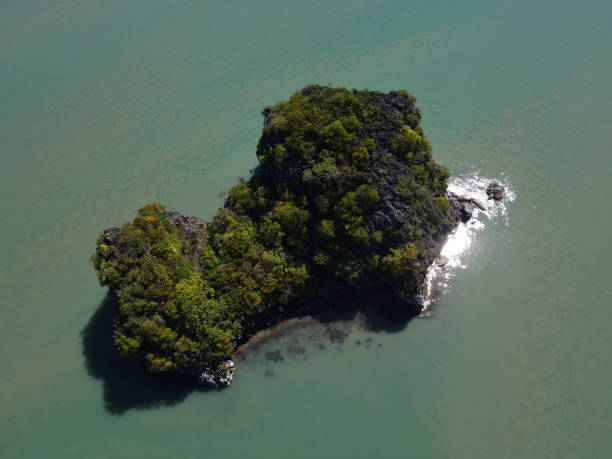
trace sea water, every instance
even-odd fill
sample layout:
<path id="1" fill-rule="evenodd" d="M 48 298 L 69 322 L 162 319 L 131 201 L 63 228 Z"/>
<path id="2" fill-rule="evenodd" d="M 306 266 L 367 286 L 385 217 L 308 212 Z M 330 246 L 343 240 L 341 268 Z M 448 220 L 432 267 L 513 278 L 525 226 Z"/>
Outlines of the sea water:
<path id="1" fill-rule="evenodd" d="M 0 457 L 242 457 L 609 458 L 612 453 L 612 326 L 610 266 L 611 204 L 612 5 L 603 1 L 321 1 L 183 1 L 4 0 L 0 4 L 0 423 Z M 476 194 L 486 179 L 502 180 L 510 192 L 507 199 L 479 213 L 445 249 L 452 262 L 438 278 L 432 316 L 393 326 L 351 317 L 333 323 L 300 321 L 245 352 L 238 360 L 234 385 L 223 391 L 202 391 L 183 378 L 155 377 L 113 353 L 110 339 L 112 302 L 98 285 L 89 260 L 99 230 L 132 218 L 139 206 L 153 201 L 208 220 L 222 203 L 218 195 L 256 166 L 255 147 L 262 124 L 261 110 L 309 83 L 384 90 L 405 88 L 416 95 L 436 159 L 452 171 L 451 187 L 471 186 Z"/>

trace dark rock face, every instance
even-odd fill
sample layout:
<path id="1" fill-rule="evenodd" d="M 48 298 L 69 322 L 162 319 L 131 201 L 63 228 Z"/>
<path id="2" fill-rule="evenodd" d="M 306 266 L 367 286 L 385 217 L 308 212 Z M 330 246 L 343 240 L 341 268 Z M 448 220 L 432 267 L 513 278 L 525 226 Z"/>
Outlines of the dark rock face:
<path id="1" fill-rule="evenodd" d="M 184 234 L 189 235 L 199 235 L 204 228 L 205 230 L 207 223 L 201 219 L 193 216 L 186 216 L 175 210 L 165 211 L 165 215 L 169 217 L 173 224 L 183 231 Z"/>
<path id="2" fill-rule="evenodd" d="M 410 233 L 410 229 L 414 227 L 413 222 L 421 216 L 411 200 L 404 197 L 398 189 L 406 173 L 400 159 L 394 158 L 385 158 L 385 162 L 376 164 L 364 174 L 368 182 L 377 184 L 377 189 L 381 198 L 380 203 L 369 223 L 369 227 L 374 231 L 383 231 L 392 226 L 401 228 L 396 240 L 397 243 L 412 242 L 413 238 Z M 440 227 L 439 234 L 429 234 L 422 239 L 428 249 L 435 253 L 440 250 L 440 245 L 443 240 L 443 235 L 451 231 L 456 225 L 457 220 L 441 218 L 434 223 Z M 364 251 L 373 251 L 378 243 L 372 240 L 362 246 Z M 433 257 L 427 256 L 423 261 L 424 266 L 431 264 Z M 428 233 L 424 224 L 422 229 L 426 235 Z"/>
<path id="3" fill-rule="evenodd" d="M 198 382 L 201 384 L 209 387 L 218 388 L 226 387 L 230 385 L 234 376 L 235 368 L 234 364 L 232 360 L 228 360 L 224 362 L 225 364 L 225 368 L 215 368 L 208 366 L 201 369 L 198 376 Z"/>
<path id="4" fill-rule="evenodd" d="M 501 200 L 505 195 L 505 189 L 498 181 L 493 181 L 488 184 L 486 192 L 489 199 Z"/>
<path id="5" fill-rule="evenodd" d="M 263 178 L 262 182 L 274 189 L 284 189 L 288 187 L 300 195 L 312 196 L 320 192 L 314 182 L 303 180 L 304 172 L 311 172 L 314 164 L 319 168 L 317 174 L 324 177 L 341 194 L 365 184 L 376 189 L 380 200 L 373 213 L 364 218 L 364 225 L 370 235 L 377 233 L 383 238 L 368 237 L 355 248 L 357 258 L 372 253 L 385 253 L 391 248 L 413 243 L 419 247 L 418 267 L 414 271 L 415 284 L 423 283 L 423 274 L 438 254 L 447 234 L 455 228 L 456 224 L 470 218 L 471 214 L 467 209 L 449 214 L 440 211 L 433 196 L 445 196 L 446 186 L 441 178 L 438 183 L 426 183 L 419 191 L 416 184 L 424 181 L 417 171 L 424 166 L 428 171 L 428 178 L 442 176 L 444 168 L 433 163 L 425 140 L 423 144 L 414 148 L 408 159 L 405 153 L 399 153 L 396 138 L 403 128 L 410 128 L 415 136 L 417 132 L 422 135 L 420 123 L 421 115 L 412 98 L 395 92 L 388 93 L 370 92 L 363 96 L 366 106 L 370 107 L 367 120 L 363 120 L 355 138 L 375 140 L 367 167 L 360 169 L 343 167 L 343 160 L 336 157 L 336 165 L 342 168 L 340 173 L 327 171 L 320 159 L 309 154 L 293 154 L 272 166 L 267 163 L 259 171 Z M 283 106 L 264 109 L 264 128 L 258 147 L 258 154 L 263 154 L 277 144 L 286 145 L 288 140 L 274 127 L 275 119 L 283 119 Z M 388 275 L 383 281 L 403 296 L 409 289 L 413 293 L 406 297 L 407 301 L 419 301 L 415 286 L 407 288 L 403 281 L 393 280 Z M 367 274 L 361 272 L 356 276 L 363 282 L 381 282 L 379 273 Z M 329 89 L 308 86 L 299 93 L 306 97 Z M 309 208 L 313 215 L 319 210 Z"/>
<path id="6" fill-rule="evenodd" d="M 110 247 L 114 246 L 116 243 L 120 233 L 120 229 L 117 227 L 112 227 L 105 229 L 103 233 L 103 239 L 104 243 L 108 245 Z"/>
<path id="7" fill-rule="evenodd" d="M 448 193 L 447 196 L 450 206 L 450 214 L 455 220 L 460 222 L 465 223 L 472 217 L 474 209 L 472 203 L 470 199 L 459 196 L 453 193 Z"/>
<path id="8" fill-rule="evenodd" d="M 376 289 L 391 292 L 403 301 L 382 302 L 379 294 L 374 302 L 402 318 L 418 314 L 424 302 L 423 287 L 427 269 L 436 260 L 447 235 L 461 222 L 468 222 L 476 208 L 485 209 L 478 201 L 447 193 L 448 170 L 433 161 L 429 144 L 420 125 L 421 114 L 414 104 L 414 99 L 405 93 L 348 92 L 318 87 L 306 87 L 300 94 L 307 99 L 312 94 L 329 93 L 329 98 L 314 98 L 320 106 L 306 106 L 303 98 L 299 103 L 304 109 L 285 110 L 285 102 L 264 110 L 264 130 L 257 149 L 260 163 L 249 182 L 242 182 L 228 194 L 223 215 L 236 216 L 253 223 L 256 233 L 248 242 L 267 241 L 266 249 L 291 268 L 300 268 L 303 261 L 309 270 L 307 295 L 300 301 L 305 276 L 294 275 L 291 281 L 280 280 L 275 294 L 264 297 L 266 308 L 256 320 L 239 324 L 219 319 L 220 326 L 235 340 L 213 358 L 206 355 L 208 346 L 201 347 L 202 353 L 184 371 L 197 375 L 200 384 L 216 388 L 229 386 L 234 374 L 234 362 L 228 360 L 237 342 L 281 319 L 310 311 L 313 291 L 327 298 L 321 301 L 321 309 L 337 308 L 329 292 L 335 292 L 341 305 L 346 303 L 345 291 L 367 292 Z M 226 234 L 222 216 L 208 224 L 201 219 L 152 205 L 145 212 L 156 212 L 155 217 L 167 228 L 169 219 L 175 228 L 168 229 L 173 237 L 180 236 L 182 257 L 190 261 L 189 268 L 211 281 L 216 295 L 205 307 L 225 315 L 223 304 L 236 304 L 244 311 L 250 311 L 247 296 L 232 295 L 246 283 L 218 275 L 225 268 L 209 267 L 201 257 L 210 238 L 210 251 L 220 250 L 215 244 Z M 137 256 L 131 256 L 120 228 L 108 228 L 101 236 L 97 253 L 102 267 L 124 255 L 134 265 L 132 257 L 145 267 L 145 256 L 152 255 L 151 247 L 145 246 Z M 232 255 L 232 259 L 223 263 L 257 283 L 263 279 L 267 264 L 241 255 Z M 161 303 L 154 313 L 145 312 L 164 327 L 174 328 L 178 336 L 190 328 L 176 323 Z M 122 273 L 122 278 L 110 288 L 124 303 L 135 302 L 131 292 L 143 290 L 127 288 L 133 278 Z M 271 223 L 290 228 L 274 238 L 282 241 L 281 250 L 269 241 L 265 231 Z M 341 328 L 329 328 L 329 340 L 342 344 L 348 336 Z M 152 352 L 173 364 L 177 354 L 159 348 L 152 341 Z M 289 224 L 289 211 L 300 217 L 305 233 Z M 288 349 L 288 357 L 305 356 L 304 349 L 296 346 Z M 284 359 L 280 351 L 266 353 L 267 360 L 276 361 Z M 332 237 L 318 231 L 323 222 L 331 224 Z M 132 332 L 131 323 L 125 319 L 125 336 L 139 335 Z M 203 335 L 187 337 L 198 342 L 209 338 Z M 139 308 L 124 308 L 131 312 Z"/>
<path id="9" fill-rule="evenodd" d="M 165 212 L 166 215 L 182 234 L 183 238 L 186 242 L 184 250 L 184 255 L 191 259 L 194 263 L 196 267 L 200 267 L 200 259 L 203 247 L 206 243 L 206 228 L 208 224 L 203 220 L 194 216 L 186 216 L 175 210 Z"/>
<path id="10" fill-rule="evenodd" d="M 109 253 L 109 259 L 115 261 L 118 257 L 118 242 L 120 234 L 120 229 L 117 227 L 109 227 L 104 230 L 101 235 L 102 243 L 107 246 Z"/>
<path id="11" fill-rule="evenodd" d="M 476 199 L 458 195 L 452 192 L 448 192 L 447 196 L 450 206 L 450 212 L 454 219 L 463 223 L 466 223 L 473 215 L 474 210 L 475 207 L 483 211 L 486 209 L 484 205 Z"/>

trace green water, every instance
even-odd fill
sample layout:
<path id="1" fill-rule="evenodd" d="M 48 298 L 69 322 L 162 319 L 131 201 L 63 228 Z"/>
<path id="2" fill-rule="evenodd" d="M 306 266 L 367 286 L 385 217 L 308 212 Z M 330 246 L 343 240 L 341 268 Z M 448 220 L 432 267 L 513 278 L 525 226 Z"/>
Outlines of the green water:
<path id="1" fill-rule="evenodd" d="M 612 5 L 603 1 L 318 1 L 183 1 L 3 0 L 0 4 L 0 365 L 0 457 L 301 457 L 603 458 L 612 457 L 612 327 L 610 262 L 611 203 Z M 488 177 L 507 177 L 518 198 L 507 204 L 508 220 L 494 219 L 481 231 L 430 319 L 417 319 L 397 331 L 363 329 L 356 323 L 345 324 L 351 335 L 342 345 L 328 341 L 322 324 L 287 333 L 239 362 L 236 382 L 225 392 L 200 392 L 183 380 L 152 378 L 108 351 L 109 307 L 88 260 L 99 230 L 131 218 L 142 203 L 154 201 L 209 219 L 221 202 L 216 196 L 255 166 L 254 148 L 262 125 L 261 109 L 311 82 L 351 87 L 387 90 L 404 87 L 417 95 L 436 158 L 458 176 L 477 170 Z M 274 364 L 263 356 L 267 350 L 282 349 L 286 360 Z"/>

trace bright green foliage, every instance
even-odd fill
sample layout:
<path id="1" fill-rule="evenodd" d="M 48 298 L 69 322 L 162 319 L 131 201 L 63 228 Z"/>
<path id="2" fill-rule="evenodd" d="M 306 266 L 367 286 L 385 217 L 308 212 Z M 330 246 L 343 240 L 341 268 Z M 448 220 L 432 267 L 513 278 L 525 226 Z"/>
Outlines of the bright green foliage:
<path id="1" fill-rule="evenodd" d="M 390 253 L 382 258 L 382 266 L 393 278 L 406 280 L 406 285 L 410 288 L 415 286 L 413 282 L 419 278 L 419 268 L 417 261 L 419 255 L 419 251 L 413 243 L 408 243 L 401 246 L 390 249 Z M 410 291 L 402 293 L 410 294 Z"/>
<path id="2" fill-rule="evenodd" d="M 287 301 L 291 288 L 301 288 L 308 275 L 303 266 L 289 265 L 285 262 L 279 248 L 266 248 L 256 237 L 258 233 L 251 219 L 227 209 L 221 209 L 210 225 L 208 235 L 202 230 L 202 237 L 208 240 L 208 245 L 192 257 L 186 256 L 183 250 L 186 239 L 181 237 L 179 230 L 165 214 L 163 205 L 151 204 L 142 208 L 135 219 L 121 227 L 111 247 L 104 243 L 105 233 L 99 237 L 97 251 L 92 258 L 102 284 L 119 290 L 119 306 L 116 317 L 115 344 L 122 354 L 143 359 L 151 371 L 163 371 L 194 368 L 206 362 L 217 362 L 232 354 L 245 326 L 253 326 L 259 314 L 276 304 Z M 202 263 L 199 269 L 195 261 Z"/>
<path id="3" fill-rule="evenodd" d="M 258 316 L 277 303 L 285 303 L 291 291 L 302 287 L 308 275 L 303 265 L 298 263 L 288 264 L 277 240 L 268 246 L 258 241 L 256 228 L 250 218 L 227 209 L 220 209 L 210 225 L 209 248 L 205 255 L 205 264 L 201 274 L 215 289 L 217 295 L 227 305 L 229 318 L 237 321 L 244 326 L 253 326 Z"/>
<path id="4" fill-rule="evenodd" d="M 359 169 L 364 169 L 367 165 L 369 161 L 370 157 L 368 150 L 365 146 L 361 146 L 352 153 L 352 157 L 354 165 Z"/>
<path id="5" fill-rule="evenodd" d="M 265 126 L 256 150 L 260 164 L 249 181 L 242 180 L 227 193 L 225 208 L 219 210 L 208 227 L 189 234 L 156 203 L 141 208 L 136 218 L 111 234 L 106 231 L 99 239 L 93 259 L 100 282 L 117 292 L 120 304 L 116 315 L 115 342 L 121 353 L 144 360 L 153 371 L 194 369 L 205 363 L 218 363 L 232 354 L 240 340 L 261 326 L 262 317 L 271 318 L 280 303 L 290 309 L 292 299 L 354 279 L 372 285 L 389 285 L 404 296 L 416 295 L 440 241 L 452 225 L 446 193 L 447 170 L 433 162 L 430 145 L 424 135 L 414 97 L 402 90 L 388 94 L 309 85 L 285 101 L 264 109 Z"/>
<path id="6" fill-rule="evenodd" d="M 322 220 L 319 225 L 317 229 L 318 236 L 323 239 L 332 239 L 335 237 L 334 224 L 333 220 Z"/>
<path id="7" fill-rule="evenodd" d="M 163 206 L 156 204 L 150 204 L 139 210 L 137 217 L 131 222 L 124 224 L 118 232 L 111 246 L 104 243 L 104 235 L 99 236 L 97 249 L 92 258 L 101 283 L 121 290 L 119 306 L 116 316 L 115 343 L 122 354 L 143 358 L 151 369 L 157 371 L 174 370 L 198 359 L 199 355 L 196 349 L 203 337 L 188 327 L 182 306 L 184 295 L 179 287 L 191 280 L 194 269 L 194 260 L 184 252 L 185 242 L 176 227 L 165 214 Z"/>
<path id="8" fill-rule="evenodd" d="M 450 210 L 450 204 L 448 200 L 445 196 L 438 196 L 436 199 L 441 209 L 443 214 L 448 214 Z"/>

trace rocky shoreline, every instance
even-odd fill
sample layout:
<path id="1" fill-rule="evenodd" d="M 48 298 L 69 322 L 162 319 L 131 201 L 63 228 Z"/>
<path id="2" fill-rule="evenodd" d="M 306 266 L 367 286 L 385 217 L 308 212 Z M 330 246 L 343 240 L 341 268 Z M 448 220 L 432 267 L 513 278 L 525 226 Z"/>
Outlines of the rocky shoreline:
<path id="1" fill-rule="evenodd" d="M 229 386 L 234 378 L 235 368 L 234 362 L 230 359 L 229 360 L 224 361 L 220 367 L 205 366 L 205 367 L 198 371 L 198 382 L 205 386 L 215 388 L 220 388 Z"/>
<path id="2" fill-rule="evenodd" d="M 256 347 L 258 341 L 263 341 L 280 334 L 286 329 L 300 326 L 313 319 L 311 315 L 328 308 L 330 303 L 340 302 L 349 297 L 357 305 L 354 309 L 366 308 L 367 298 L 376 297 L 376 293 L 367 287 L 352 285 L 339 285 L 332 289 L 341 292 L 328 298 L 320 296 L 292 304 L 291 308 L 279 306 L 273 316 L 262 317 L 262 321 L 246 332 L 237 353 L 238 355 L 246 349 Z M 191 258 L 196 266 L 200 265 L 199 254 L 205 242 L 208 223 L 196 217 L 183 215 L 174 210 L 165 213 L 178 228 L 186 240 L 193 241 L 185 255 Z M 231 385 L 235 372 L 235 364 L 230 358 L 215 366 L 207 365 L 187 372 L 197 375 L 197 379 L 200 384 L 213 388 L 222 388 Z M 449 191 L 446 195 L 450 205 L 450 214 L 458 224 L 465 223 L 471 219 L 476 208 L 485 211 L 485 206 L 475 198 L 460 195 Z M 419 293 L 410 298 L 400 298 L 415 311 L 407 311 L 407 316 L 419 314 L 423 309 L 426 298 L 424 283 Z M 492 181 L 487 186 L 486 192 L 490 199 L 501 200 L 504 196 L 505 189 L 498 181 Z M 115 247 L 120 229 L 112 226 L 103 231 L 103 241 L 112 251 Z M 439 255 L 433 262 L 438 268 L 443 266 L 449 261 Z M 110 292 L 118 298 L 122 297 L 122 285 L 118 284 Z M 356 289 L 362 293 L 355 295 L 348 294 L 348 289 Z"/>
<path id="3" fill-rule="evenodd" d="M 178 372 L 196 374 L 201 383 L 215 388 L 230 385 L 236 367 L 229 358 L 250 336 L 287 318 L 317 313 L 334 313 L 352 308 L 374 308 L 393 316 L 397 323 L 419 315 L 427 301 L 427 278 L 431 265 L 435 265 L 449 234 L 485 206 L 476 199 L 448 192 L 449 171 L 432 158 L 432 147 L 425 136 L 415 98 L 405 90 L 383 92 L 309 85 L 286 100 L 264 109 L 264 128 L 256 149 L 259 164 L 248 181 L 243 179 L 226 194 L 225 202 L 210 222 L 165 209 L 161 203 L 150 203 L 140 208 L 134 220 L 104 231 L 98 238 L 92 260 L 100 282 L 119 298 L 115 318 L 114 342 L 120 354 L 143 361 L 151 372 Z M 487 186 L 487 198 L 500 200 L 505 190 L 494 181 Z"/>

